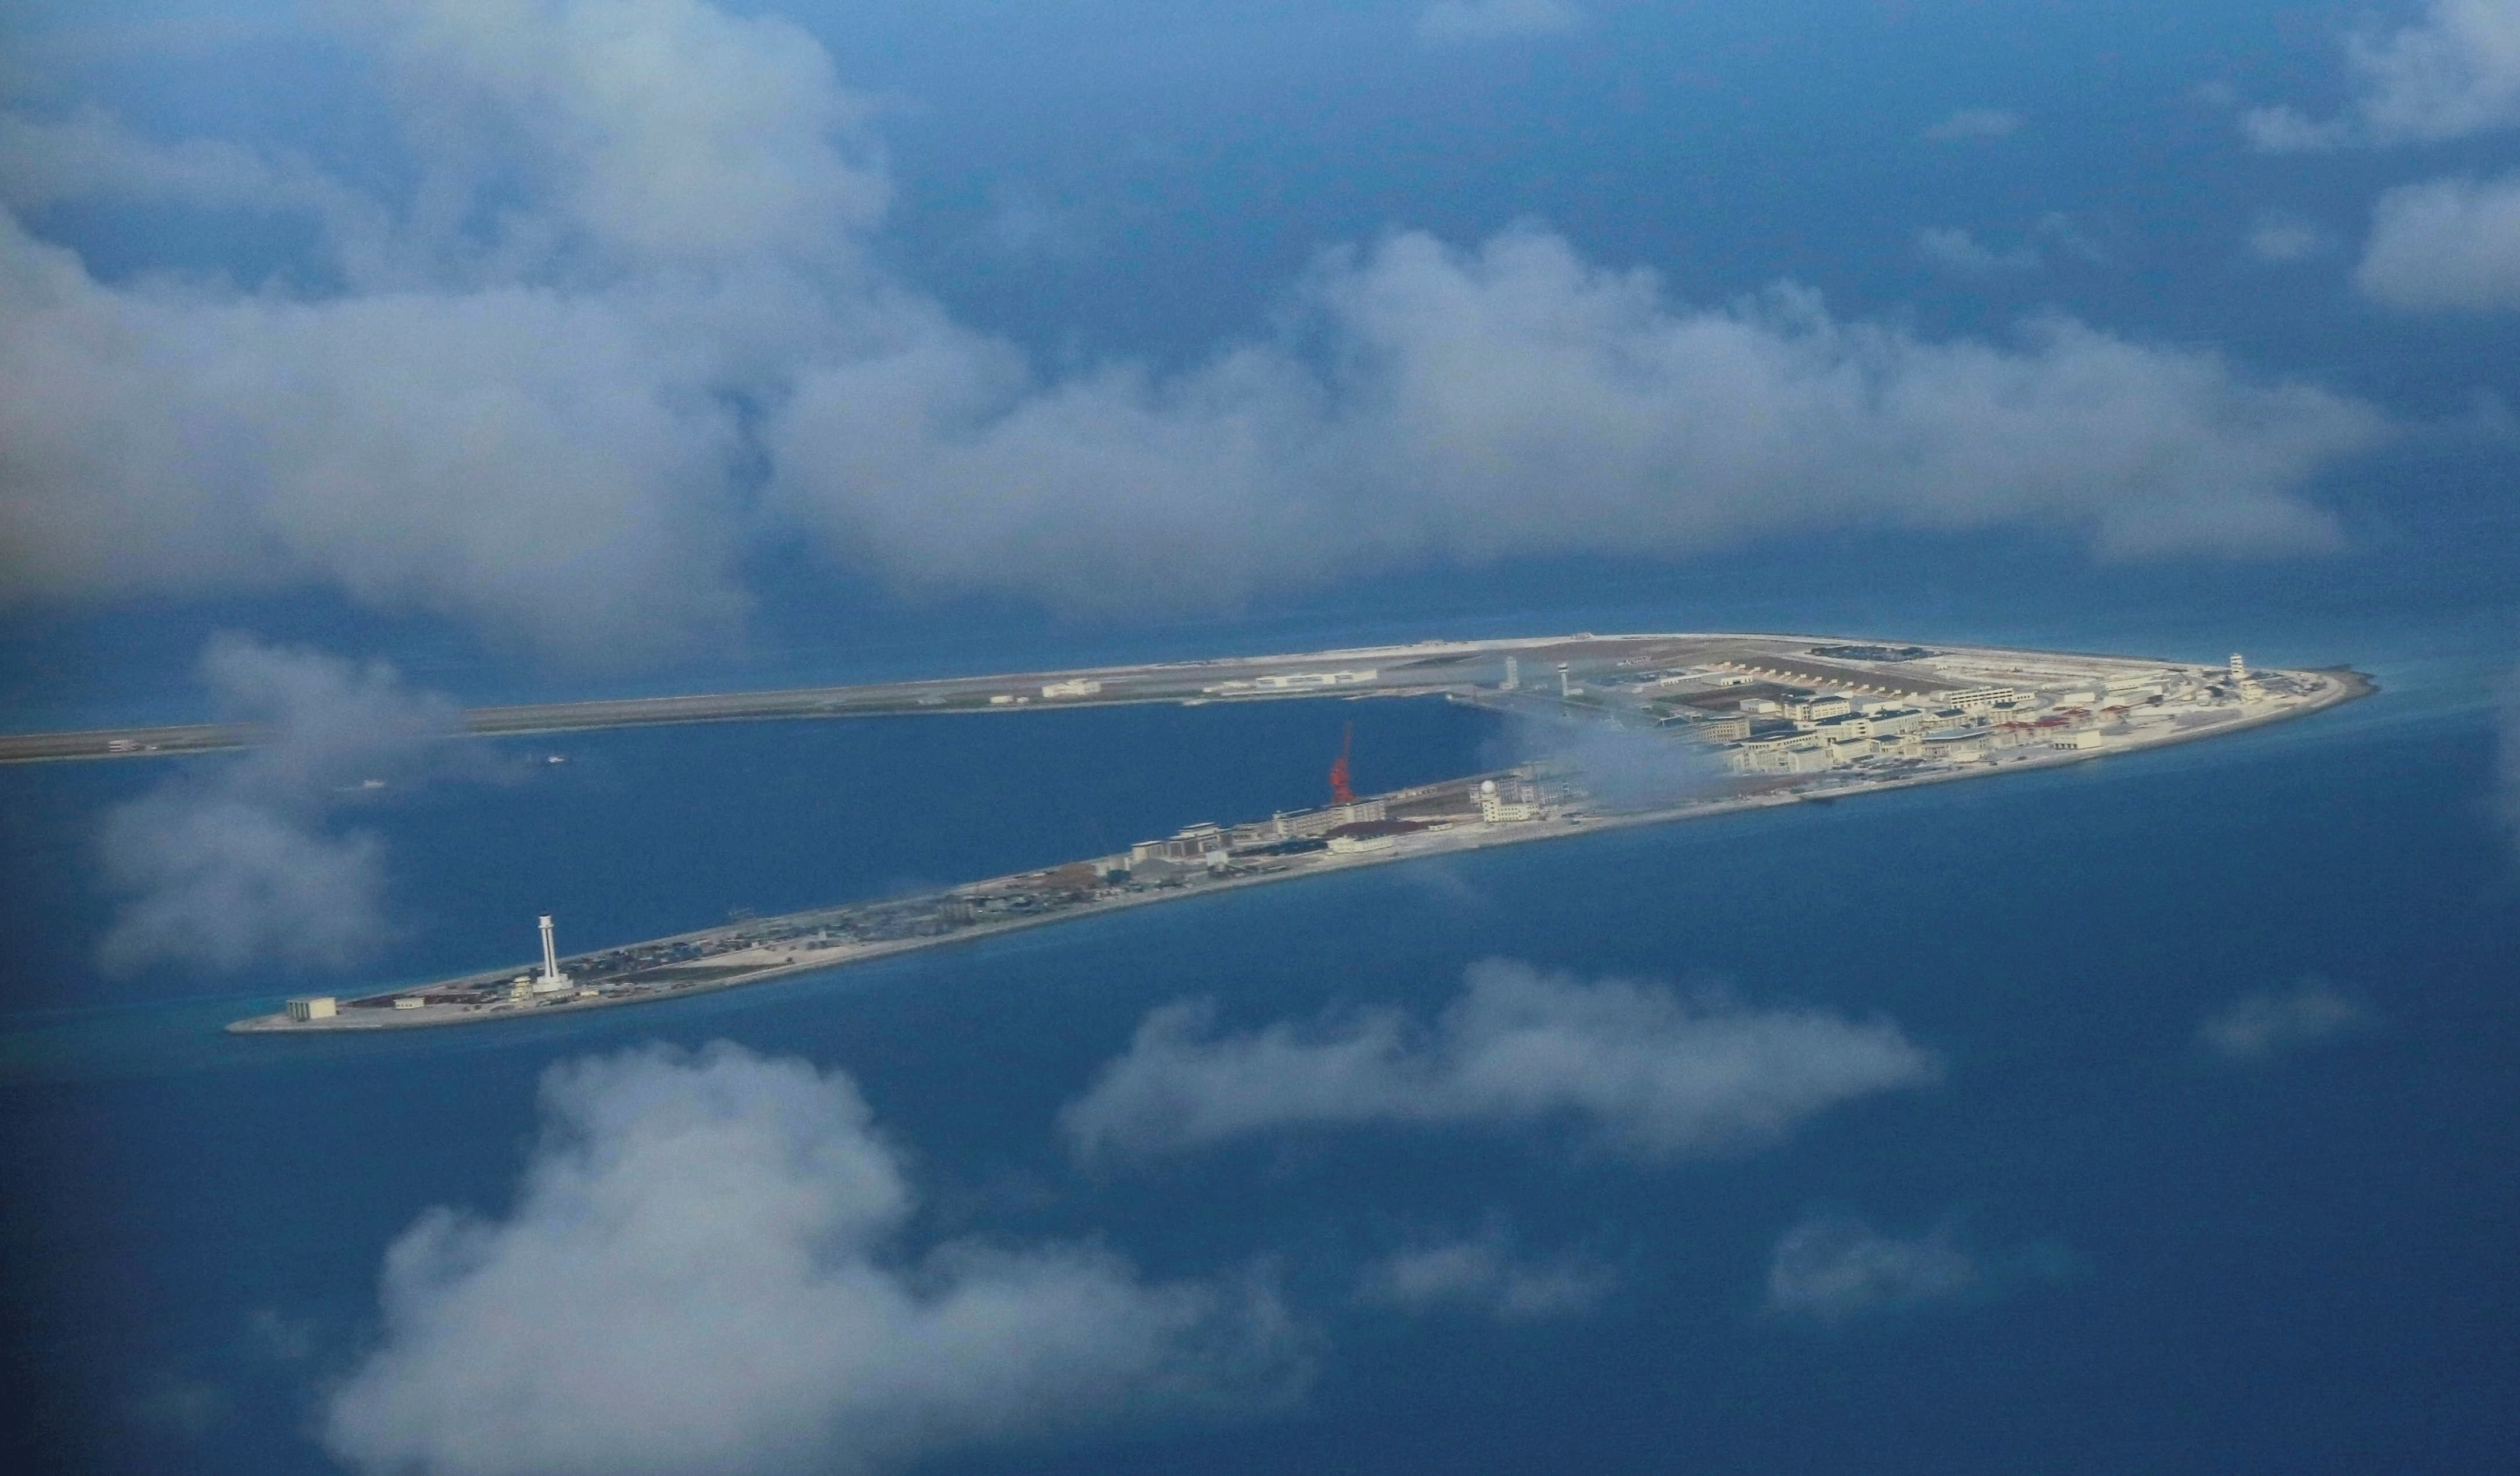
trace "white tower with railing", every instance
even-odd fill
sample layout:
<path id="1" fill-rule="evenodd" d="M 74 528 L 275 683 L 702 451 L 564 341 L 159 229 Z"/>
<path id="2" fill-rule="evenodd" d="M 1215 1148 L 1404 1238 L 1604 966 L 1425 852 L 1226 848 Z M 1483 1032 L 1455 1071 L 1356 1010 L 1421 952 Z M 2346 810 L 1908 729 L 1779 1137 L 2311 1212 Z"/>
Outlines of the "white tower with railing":
<path id="1" fill-rule="evenodd" d="M 558 969 L 554 921 L 553 915 L 545 914 L 538 919 L 543 954 L 543 974 L 532 983 L 532 992 L 546 994 L 565 992 L 572 988 L 571 979 Z"/>

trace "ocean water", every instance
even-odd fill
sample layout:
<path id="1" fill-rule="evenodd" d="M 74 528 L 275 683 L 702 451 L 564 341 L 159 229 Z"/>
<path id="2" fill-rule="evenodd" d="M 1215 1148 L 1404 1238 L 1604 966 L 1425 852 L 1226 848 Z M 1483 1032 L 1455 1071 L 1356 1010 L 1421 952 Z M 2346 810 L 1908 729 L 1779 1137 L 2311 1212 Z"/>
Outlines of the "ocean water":
<path id="1" fill-rule="evenodd" d="M 1292 1409 L 937 1458 L 934 1471 L 2216 1471 L 2504 1470 L 2520 1441 L 2520 887 L 2494 812 L 2491 722 L 2418 677 L 2364 705 L 2247 736 L 2060 771 L 1485 853 L 1149 908 L 788 983 L 559 1023 L 323 1041 L 228 1039 L 214 1028 L 289 982 L 95 981 L 83 956 L 104 912 L 74 864 L 96 808 L 156 780 L 138 767 L 10 772 L 10 928 L 23 968 L 65 984 L 0 1038 L 1 1277 L 17 1338 L 13 1447 L 60 1470 L 285 1473 L 333 1469 L 308 1433 L 324 1391 L 371 1344 L 382 1249 L 429 1206 L 504 1212 L 534 1130 L 534 1083 L 552 1062 L 651 1041 L 733 1041 L 848 1071 L 914 1162 L 925 1204 L 914 1239 L 976 1227 L 1016 1239 L 1096 1235 L 1153 1276 L 1205 1275 L 1267 1259 L 1319 1339 L 1319 1376 Z M 1360 780 L 1378 787 L 1467 767 L 1499 741 L 1490 716 L 1435 703 L 1322 704 L 629 732 L 567 738 L 569 758 L 398 798 L 365 818 L 389 844 L 406 932 L 384 967 L 420 975 L 523 956 L 533 910 L 556 908 L 573 946 L 1044 861 L 1183 824 L 1310 802 L 1343 723 L 1357 723 Z M 1943 1084 L 1841 1107 L 1771 1150 L 1718 1162 L 1641 1167 L 1573 1151 L 1547 1133 L 1345 1131 L 1283 1135 L 1097 1177 L 1065 1162 L 1052 1123 L 1152 1006 L 1208 995 L 1230 1027 L 1386 1002 L 1430 1015 L 1489 956 L 1887 1016 L 1945 1060 Z M 1356 1268 L 1410 1235 L 1498 1222 L 1536 1253 L 1573 1247 L 1616 1270 L 1617 1290 L 1587 1315 L 1512 1323 L 1365 1309 L 1348 1292 Z M 1822 1326 L 1764 1309 L 1769 1248 L 1813 1212 L 1851 1214 L 1901 1235 L 1945 1226 L 1985 1271 L 1968 1296 Z M 2199 1023 L 2240 996 L 2318 975 L 2362 1003 L 2367 1027 L 2242 1068 L 2199 1051 Z"/>

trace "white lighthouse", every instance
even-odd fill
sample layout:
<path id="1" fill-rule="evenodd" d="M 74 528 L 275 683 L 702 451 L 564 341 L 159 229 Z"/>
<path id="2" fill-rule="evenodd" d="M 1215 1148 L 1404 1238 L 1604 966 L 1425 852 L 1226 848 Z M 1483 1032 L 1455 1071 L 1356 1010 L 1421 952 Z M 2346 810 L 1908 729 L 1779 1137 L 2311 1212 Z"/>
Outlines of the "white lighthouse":
<path id="1" fill-rule="evenodd" d="M 567 992 L 572 986 L 570 977 L 558 970 L 554 922 L 552 915 L 540 915 L 539 924 L 543 956 L 543 968 L 541 976 L 534 981 L 531 987 L 533 993 L 546 994 Z"/>
<path id="2" fill-rule="evenodd" d="M 2236 688 L 2249 679 L 2249 673 L 2241 653 L 2233 652 L 2228 658 L 2228 667 L 2229 681 Z"/>

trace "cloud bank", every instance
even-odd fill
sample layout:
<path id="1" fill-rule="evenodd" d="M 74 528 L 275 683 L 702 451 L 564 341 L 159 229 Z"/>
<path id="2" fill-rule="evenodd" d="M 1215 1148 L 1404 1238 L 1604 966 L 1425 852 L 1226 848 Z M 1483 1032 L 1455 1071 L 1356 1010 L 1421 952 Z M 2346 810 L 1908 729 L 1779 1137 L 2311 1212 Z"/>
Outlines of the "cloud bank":
<path id="1" fill-rule="evenodd" d="M 2357 285 L 2368 296 L 2391 306 L 2413 310 L 2508 310 L 2520 308 L 2520 174 L 2490 180 L 2451 178 L 2398 188 L 2384 194 L 2375 207 L 2371 231 L 2356 274 Z"/>
<path id="2" fill-rule="evenodd" d="M 1466 253 L 1412 233 L 1324 262 L 1298 300 L 1313 341 L 1330 346 L 1327 371 L 1282 344 L 1245 346 L 1170 381 L 1121 367 L 1046 386 L 1007 353 L 929 341 L 901 356 L 805 376 L 774 439 L 782 499 L 839 548 L 881 548 L 897 577 L 944 588 L 1010 587 L 1070 605 L 1139 605 L 1194 587 L 1210 598 L 1242 596 L 1298 569 L 1320 577 L 1409 564 L 1593 552 L 1681 555 L 1805 527 L 1858 525 L 1968 529 L 2020 521 L 2085 530 L 2106 554 L 2303 550 L 2333 544 L 2334 525 L 2289 490 L 2320 466 L 2383 434 L 2375 413 L 2308 386 L 2246 386 L 2213 355 L 2135 346 L 2058 316 L 2032 321 L 2017 347 L 1932 341 L 1832 317 L 1812 294 L 1785 288 L 1721 310 L 1674 309 L 1649 274 L 1597 270 L 1554 235 L 1518 229 Z"/>
<path id="3" fill-rule="evenodd" d="M 1460 1312 L 1508 1322 L 1577 1315 L 1591 1310 L 1617 1284 L 1615 1272 L 1572 1254 L 1535 1261 L 1519 1257 L 1505 1226 L 1496 1222 L 1475 1236 L 1412 1245 L 1368 1266 L 1358 1279 L 1360 1301 L 1410 1313 Z"/>
<path id="4" fill-rule="evenodd" d="M 105 971 L 122 975 L 164 961 L 233 971 L 266 958 L 299 967 L 341 968 L 387 938 L 382 842 L 370 833 L 337 830 L 332 817 L 367 781 L 415 773 L 436 738 L 458 730 L 461 713 L 442 696 L 410 690 L 384 663 L 362 666 L 310 651 L 265 646 L 237 635 L 213 638 L 201 661 L 202 677 L 223 716 L 262 727 L 266 742 L 239 757 L 193 761 L 156 789 L 108 812 L 98 841 L 104 883 L 121 900 L 97 952 Z"/>
<path id="5" fill-rule="evenodd" d="M 2341 147 L 2436 143 L 2520 124 L 2520 7 L 2507 0 L 2433 0 L 2418 23 L 2388 33 L 2366 32 L 2346 37 L 2345 56 L 2354 100 L 2339 117 L 2317 122 L 2289 106 L 2254 109 L 2242 114 L 2242 130 L 2256 147 L 2271 152 L 2304 152 Z"/>
<path id="6" fill-rule="evenodd" d="M 155 144 L 92 111 L 0 127 L 0 586 L 22 602 L 326 586 L 375 608 L 429 613 L 562 659 L 601 663 L 732 639 L 748 618 L 747 556 L 802 543 L 834 568 L 921 595 L 998 591 L 1086 612 L 1231 605 L 1258 592 L 1403 568 L 1586 553 L 1678 557 L 1811 528 L 2044 526 L 2087 537 L 2103 556 L 2292 552 L 2334 544 L 2336 527 L 2305 494 L 2326 469 L 2387 432 L 2371 407 L 2305 384 L 2262 381 L 2208 351 L 2137 343 L 2058 315 L 2032 319 L 2000 344 L 1843 319 L 1791 285 L 1720 306 L 1674 302 L 1651 273 L 1606 269 L 1537 226 L 1462 248 L 1410 231 L 1325 256 L 1289 290 L 1275 329 L 1168 373 L 1123 359 L 1048 372 L 870 263 L 890 185 L 865 108 L 803 30 L 689 0 L 405 0 L 341 22 L 370 56 L 400 126 L 409 189 L 380 194 L 217 140 Z M 60 201 L 106 196 L 312 219 L 325 245 L 301 282 L 106 281 L 28 224 Z M 1527 25 L 1563 6 L 1462 5 L 1426 12 Z"/>
<path id="7" fill-rule="evenodd" d="M 1600 721 L 1511 715 L 1500 732 L 1480 746 L 1479 764 L 1484 769 L 1534 763 L 1572 770 L 1574 779 L 1598 807 L 1611 811 L 1666 807 L 1713 792 L 1729 778 L 1729 767 L 1711 745 L 1668 728 L 1631 729 Z"/>
<path id="8" fill-rule="evenodd" d="M 2362 1029 L 2371 1024 L 2370 1010 L 2328 981 L 2313 976 L 2286 990 L 2265 990 L 2243 996 L 2205 1021 L 2198 1029 L 2197 1040 L 2206 1050 L 2226 1060 L 2244 1063 L 2266 1060 Z"/>
<path id="9" fill-rule="evenodd" d="M 1143 1282 L 1111 1253 L 1079 1244 L 1011 1248 L 962 1240 L 913 1254 L 902 1244 L 913 1196 L 901 1164 L 847 1078 L 719 1042 L 693 1056 L 655 1049 L 560 1064 L 543 1081 L 544 1130 L 510 1215 L 494 1222 L 432 1210 L 393 1244 L 384 1263 L 382 1342 L 326 1403 L 321 1433 L 332 1453 L 363 1471 L 451 1473 L 853 1473 L 896 1468 L 946 1449 L 1038 1439 L 1134 1414 L 1238 1408 L 1285 1397 L 1303 1375 L 1293 1338 L 1272 1296 L 1256 1286 Z"/>
<path id="10" fill-rule="evenodd" d="M 1076 1155 L 1089 1162 L 1183 1151 L 1264 1132 L 1305 1128 L 1567 1126 L 1601 1150 L 1645 1160 L 1696 1158 L 1752 1150 L 1780 1140 L 1804 1120 L 1862 1095 L 1935 1083 L 1940 1063 L 1884 1019 L 1858 1022 L 1824 1011 L 1752 1008 L 1722 997 L 1687 998 L 1663 987 L 1612 980 L 1590 984 L 1510 961 L 1490 959 L 1468 969 L 1463 992 L 1427 1027 L 1392 1009 L 1371 1009 L 1217 1038 L 1207 1004 L 1180 1002 L 1148 1015 L 1126 1054 L 1105 1066 L 1087 1094 L 1062 1109 L 1059 1126 Z"/>
<path id="11" fill-rule="evenodd" d="M 2035 247 L 2025 243 L 2002 254 L 1981 243 L 1965 228 L 1931 227 L 1920 230 L 1915 238 L 1918 256 L 1935 265 L 1968 274 L 2013 271 L 2037 271 L 2044 260 Z"/>
<path id="12" fill-rule="evenodd" d="M 1952 1298 L 1970 1291 L 1981 1279 L 1978 1266 L 1945 1227 L 1920 1237 L 1903 1239 L 1878 1233 L 1862 1220 L 1836 1215 L 1816 1215 L 1798 1223 L 1781 1237 L 1772 1252 L 1767 1283 L 1767 1304 L 1771 1312 L 1827 1322 Z"/>

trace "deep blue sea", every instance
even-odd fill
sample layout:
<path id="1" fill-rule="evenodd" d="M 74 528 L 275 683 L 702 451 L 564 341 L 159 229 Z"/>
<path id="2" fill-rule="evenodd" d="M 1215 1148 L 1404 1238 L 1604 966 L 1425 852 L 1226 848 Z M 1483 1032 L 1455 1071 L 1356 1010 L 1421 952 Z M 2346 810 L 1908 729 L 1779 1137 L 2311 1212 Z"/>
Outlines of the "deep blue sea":
<path id="1" fill-rule="evenodd" d="M 1316 803 L 1347 722 L 1364 789 L 1462 773 L 1513 747 L 1489 715 L 1432 702 L 1318 703 L 659 729 L 476 746 L 481 761 L 359 797 L 338 818 L 380 838 L 395 937 L 346 982 L 316 972 L 99 974 L 98 828 L 114 805 L 232 759 L 0 769 L 0 1472 L 304 1476 L 339 1471 L 312 1435 L 327 1394 L 377 1345 L 385 1250 L 432 1207 L 505 1215 L 537 1141 L 536 1084 L 555 1064 L 645 1044 L 731 1041 L 850 1075 L 922 1195 L 904 1257 L 952 1236 L 1104 1244 L 1154 1279 L 1273 1268 L 1318 1368 L 1291 1407 L 936 1456 L 923 1473 L 2497 1473 L 2520 1470 L 2520 856 L 2503 761 L 2520 619 L 2509 318 L 2384 311 L 2346 280 L 2381 190 L 2511 167 L 2508 132 L 2412 148 L 2262 155 L 2238 147 L 2234 104 L 2342 111 L 2339 36 L 2420 7 L 2355 3 L 1573 5 L 1582 26 L 1492 48 L 1405 45 L 1418 3 L 797 4 L 893 158 L 890 223 L 864 244 L 878 268 L 1057 375 L 1141 361 L 1160 374 L 1279 334 L 1325 253 L 1420 229 L 1466 249 L 1521 221 L 1561 233 L 1603 271 L 1651 270 L 1675 304 L 1723 305 L 1783 279 L 1819 290 L 1838 318 L 2000 343 L 2049 311 L 2382 404 L 2400 435 L 2301 488 L 2344 535 L 2329 558 L 2100 560 L 2075 526 L 1819 529 L 1684 559 L 1511 556 L 1490 569 L 1391 566 L 1325 589 L 1294 569 L 1248 607 L 1061 618 L 1012 596 L 922 599 L 779 534 L 730 530 L 755 608 L 741 645 L 556 669 L 449 620 L 311 588 L 0 606 L 0 698 L 10 729 L 201 719 L 202 639 L 218 628 L 396 665 L 412 683 L 477 704 L 862 680 L 1580 629 L 1762 629 L 2361 667 L 2384 693 L 2304 723 L 2063 770 L 1495 851 L 1129 911 L 777 985 L 556 1022 L 340 1039 L 235 1039 L 218 1027 L 293 992 L 525 963 L 543 911 L 571 950 L 1102 853 L 1183 825 Z M 1155 1006 L 1203 995 L 1228 1031 L 1378 1005 L 1431 1017 L 1485 958 L 1890 1019 L 1944 1063 L 1939 1084 L 1850 1101 L 1757 1153 L 1639 1165 L 1538 1131 L 1289 1131 L 1101 1176 L 1073 1165 L 1054 1124 Z M 350 182 L 396 175 L 410 152 L 372 61 L 240 6 L 36 4 L 8 35 L 95 11 L 112 43 L 27 50 L 15 109 L 93 105 L 157 139 L 234 140 Z M 29 219 L 110 284 L 200 276 L 331 293 L 298 217 L 65 198 Z M 1486 1227 L 1609 1269 L 1614 1289 L 1580 1315 L 1514 1321 L 1360 1306 L 1357 1268 L 1400 1244 Z M 1822 1323 L 1769 1310 L 1772 1251 L 1815 1215 L 1961 1247 L 1979 1269 L 1964 1293 Z M 2353 1026 L 2253 1062 L 2217 1059 L 2197 1033 L 2236 1002 L 2310 985 L 2359 1011 Z M 1926 227 L 2045 256 L 2038 270 L 1942 271 L 1920 257 Z M 1926 131 L 1958 107 L 2019 114 L 2020 137 L 1955 147 Z M 2324 255 L 2274 268 L 2244 243 L 2285 219 L 2317 228 Z"/>
<path id="2" fill-rule="evenodd" d="M 7 1438 L 44 1469 L 277 1474 L 334 1469 L 308 1434 L 322 1392 L 371 1344 L 383 1248 L 431 1205 L 503 1212 L 535 1130 L 535 1081 L 555 1061 L 642 1042 L 729 1040 L 848 1071 L 916 1166 L 922 1236 L 1098 1237 L 1152 1275 L 1203 1275 L 1267 1258 L 1319 1339 L 1319 1377 L 1292 1409 L 936 1459 L 934 1471 L 2480 1472 L 2508 1470 L 2520 1435 L 2520 883 L 2493 807 L 2495 732 L 2471 685 L 2408 662 L 2380 698 L 2301 724 L 2059 771 L 1484 853 L 1149 908 L 788 983 L 558 1023 L 316 1041 L 226 1038 L 215 1027 L 303 980 L 98 982 L 85 959 L 105 913 L 81 858 L 98 810 L 158 779 L 137 764 L 4 772 L 16 1008 L 0 1040 L 0 1170 L 10 1187 L 0 1257 L 21 1405 Z M 386 838 L 401 937 L 377 979 L 523 960 L 542 909 L 577 947 L 1108 850 L 1178 825 L 1313 802 L 1343 723 L 1356 723 L 1359 783 L 1378 789 L 1469 767 L 1501 741 L 1492 716 L 1430 701 L 660 729 L 518 743 L 472 779 L 385 797 L 359 820 Z M 1062 1156 L 1052 1124 L 1154 1005 L 1205 994 L 1233 1027 L 1383 1002 L 1431 1013 L 1489 956 L 1598 975 L 1729 985 L 1747 1000 L 1884 1013 L 1945 1060 L 1943 1083 L 1832 1111 L 1771 1150 L 1722 1161 L 1637 1166 L 1511 1134 L 1352 1131 L 1262 1140 L 1098 1178 Z M 1508 1323 L 1360 1308 L 1345 1291 L 1356 1266 L 1411 1226 L 1473 1226 L 1501 1215 L 1528 1247 L 1577 1247 L 1617 1271 L 1617 1291 L 1584 1315 Z M 1912 1233 L 1945 1225 L 1986 1270 L 1968 1296 L 1822 1325 L 1762 1307 L 1769 1247 L 1814 1211 Z M 2364 1006 L 2365 1028 L 2238 1067 L 2198 1050 L 2199 1023 L 2236 998 L 2318 975 Z"/>

